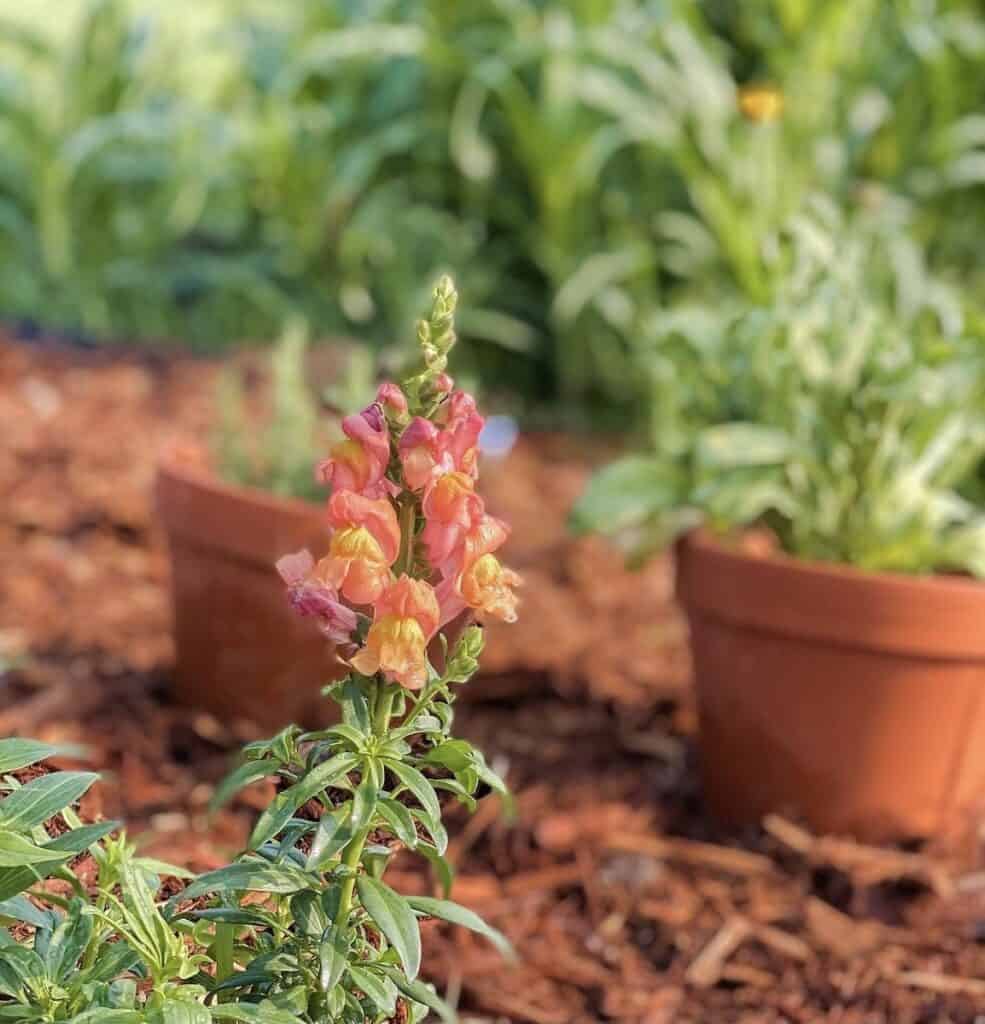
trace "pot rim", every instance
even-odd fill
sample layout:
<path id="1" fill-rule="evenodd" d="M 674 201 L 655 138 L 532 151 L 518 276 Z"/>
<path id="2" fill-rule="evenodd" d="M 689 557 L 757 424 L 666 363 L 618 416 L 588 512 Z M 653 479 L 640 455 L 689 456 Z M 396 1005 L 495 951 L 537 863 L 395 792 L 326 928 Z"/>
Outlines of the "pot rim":
<path id="1" fill-rule="evenodd" d="M 985 584 L 975 579 L 936 575 L 912 576 L 902 573 L 872 572 L 849 565 L 798 558 L 782 552 L 754 554 L 732 547 L 703 527 L 682 536 L 677 546 L 677 594 L 689 613 L 716 618 L 755 629 L 865 650 L 947 660 L 985 660 Z"/>
<path id="2" fill-rule="evenodd" d="M 180 454 L 183 449 L 173 446 L 162 452 L 157 465 L 155 484 L 155 507 L 167 534 L 197 547 L 216 549 L 234 557 L 268 568 L 289 549 L 286 535 L 315 535 L 324 520 L 321 506 L 301 499 L 278 496 L 257 488 L 234 484 L 219 478 L 204 463 Z"/>

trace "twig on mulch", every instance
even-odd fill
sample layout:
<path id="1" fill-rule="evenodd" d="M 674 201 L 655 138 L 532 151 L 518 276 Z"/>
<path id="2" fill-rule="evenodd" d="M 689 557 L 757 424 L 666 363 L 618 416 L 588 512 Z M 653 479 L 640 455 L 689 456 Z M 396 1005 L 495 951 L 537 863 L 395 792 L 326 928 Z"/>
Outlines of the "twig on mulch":
<path id="1" fill-rule="evenodd" d="M 775 866 L 767 856 L 745 850 L 676 837 L 662 837 L 625 834 L 611 836 L 606 840 L 605 848 L 610 851 L 647 855 L 660 859 L 715 869 L 737 875 L 759 875 L 771 872 Z"/>
<path id="2" fill-rule="evenodd" d="M 801 854 L 812 863 L 834 867 L 852 875 L 858 885 L 869 886 L 886 881 L 907 878 L 921 881 L 943 898 L 951 898 L 955 892 L 955 881 L 950 871 L 944 866 L 921 854 L 909 853 L 894 849 L 863 844 L 853 840 L 829 836 L 818 837 L 775 813 L 764 818 L 763 826 L 770 835 L 791 849 Z"/>
<path id="3" fill-rule="evenodd" d="M 702 950 L 688 968 L 685 976 L 687 981 L 693 985 L 706 989 L 716 984 L 720 979 L 727 960 L 740 946 L 752 932 L 750 924 L 744 917 L 735 916 L 726 921 L 712 939 Z"/>

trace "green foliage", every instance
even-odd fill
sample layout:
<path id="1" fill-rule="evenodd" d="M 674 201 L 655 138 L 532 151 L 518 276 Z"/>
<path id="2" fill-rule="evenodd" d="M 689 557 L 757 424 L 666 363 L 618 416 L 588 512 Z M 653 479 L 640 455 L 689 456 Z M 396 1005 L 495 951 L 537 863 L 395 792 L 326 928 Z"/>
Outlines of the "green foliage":
<path id="1" fill-rule="evenodd" d="M 769 307 L 738 304 L 713 315 L 702 309 L 685 310 L 653 324 L 648 357 L 655 389 L 651 454 L 630 456 L 599 474 L 574 510 L 575 527 L 620 533 L 637 554 L 646 554 L 702 520 L 722 532 L 765 523 L 793 555 L 849 563 L 864 569 L 915 572 L 959 570 L 985 576 L 985 517 L 971 497 L 985 449 L 985 353 L 978 323 L 967 323 L 954 293 L 928 274 L 919 247 L 884 217 L 846 228 L 830 208 L 819 204 L 811 217 L 801 216 L 792 223 L 783 282 Z"/>
<path id="2" fill-rule="evenodd" d="M 308 347 L 308 328 L 302 321 L 295 319 L 287 323 L 270 358 L 271 393 L 269 414 L 259 433 L 247 410 L 241 375 L 233 368 L 226 369 L 220 378 L 217 393 L 219 421 L 213 445 L 218 472 L 224 478 L 240 485 L 259 488 L 283 496 L 315 499 L 320 496 L 313 472 L 320 450 L 318 404 L 307 382 L 305 360 Z"/>
<path id="3" fill-rule="evenodd" d="M 311 733 L 294 727 L 245 748 L 245 761 L 215 793 L 220 802 L 259 777 L 278 776 L 282 791 L 261 817 L 240 860 L 192 880 L 168 901 L 159 896 L 161 875 L 187 875 L 182 869 L 140 857 L 124 836 L 108 836 L 118 823 L 82 827 L 71 806 L 96 778 L 89 773 L 61 772 L 43 775 L 19 787 L 9 775 L 9 794 L 0 801 L 0 835 L 12 835 L 52 857 L 15 868 L 0 866 L 0 924 L 27 924 L 29 937 L 20 943 L 0 927 L 0 1020 L 31 1024 L 204 1024 L 215 1021 L 273 1024 L 339 1022 L 358 1024 L 391 1020 L 401 999 L 412 1021 L 421 1021 L 430 1010 L 449 1022 L 455 1014 L 431 988 L 417 979 L 421 959 L 420 918 L 435 917 L 476 932 L 510 956 L 508 940 L 469 910 L 443 899 L 401 896 L 381 879 L 388 860 L 400 844 L 420 853 L 446 877 L 450 877 L 439 795 L 449 791 L 471 807 L 480 783 L 505 792 L 502 782 L 468 743 L 451 738 L 453 687 L 467 680 L 481 650 L 481 630 L 472 626 L 451 650 L 446 673 L 434 674 L 418 695 L 376 679 L 334 685 L 331 692 L 343 708 L 344 723 Z M 11 773 L 58 751 L 43 743 L 0 740 L 0 767 Z M 68 856 L 87 849 L 95 861 L 96 877 L 87 892 L 62 864 Z M 34 886 L 51 872 L 71 882 L 74 895 L 64 899 Z M 70 830 L 52 841 L 45 822 L 59 814 Z M 300 811 L 312 801 L 319 807 L 318 821 Z"/>
<path id="4" fill-rule="evenodd" d="M 985 34 L 975 0 L 828 0 L 743 3 L 625 0 L 577 3 L 483 0 L 387 0 L 369 5 L 300 0 L 291 4 L 225 6 L 215 29 L 182 35 L 164 18 L 135 17 L 123 0 L 88 0 L 87 15 L 64 49 L 22 30 L 0 29 L 0 143 L 6 156 L 0 170 L 0 311 L 104 337 L 175 337 L 206 344 L 274 336 L 292 312 L 323 333 L 341 330 L 380 345 L 395 337 L 423 300 L 421 282 L 453 268 L 470 303 L 459 324 L 489 387 L 541 399 L 588 402 L 607 420 L 645 409 L 651 399 L 639 366 L 648 323 L 657 315 L 699 305 L 710 312 L 740 297 L 765 304 L 783 284 L 772 256 L 784 223 L 819 189 L 850 211 L 884 190 L 915 204 L 914 226 L 932 261 L 973 283 L 981 278 Z M 744 89 L 759 82 L 773 87 L 783 107 L 780 117 L 742 114 Z"/>

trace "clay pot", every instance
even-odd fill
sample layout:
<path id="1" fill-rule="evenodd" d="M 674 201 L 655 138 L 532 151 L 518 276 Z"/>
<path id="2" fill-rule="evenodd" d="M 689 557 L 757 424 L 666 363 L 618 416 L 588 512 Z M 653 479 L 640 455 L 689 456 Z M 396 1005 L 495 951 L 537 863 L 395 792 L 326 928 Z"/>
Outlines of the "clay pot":
<path id="1" fill-rule="evenodd" d="M 757 822 L 766 812 L 787 810 L 804 817 L 817 831 L 848 832 L 870 840 L 932 834 L 985 799 L 985 585 L 968 579 L 867 573 L 846 566 L 808 562 L 773 553 L 751 554 L 698 532 L 685 538 L 678 548 L 677 589 L 689 619 L 700 720 L 700 751 L 705 792 L 712 811 L 735 824 Z"/>
<path id="2" fill-rule="evenodd" d="M 321 685 L 340 674 L 333 649 L 309 623 L 292 614 L 274 564 L 280 556 L 307 546 L 317 558 L 327 550 L 328 534 L 321 507 L 220 482 L 201 464 L 171 454 L 162 461 L 157 477 L 156 500 L 170 546 L 176 659 L 175 694 L 182 702 L 205 708 L 224 720 L 242 715 L 272 729 L 293 721 L 315 725 L 332 717 L 333 704 L 320 696 Z"/>

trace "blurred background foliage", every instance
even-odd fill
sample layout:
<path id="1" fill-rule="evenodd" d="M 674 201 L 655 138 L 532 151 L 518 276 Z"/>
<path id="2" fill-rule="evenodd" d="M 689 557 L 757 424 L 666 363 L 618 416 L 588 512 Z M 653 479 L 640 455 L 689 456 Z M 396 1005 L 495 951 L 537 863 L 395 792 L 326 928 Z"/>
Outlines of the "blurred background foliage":
<path id="1" fill-rule="evenodd" d="M 437 273 L 452 271 L 463 297 L 460 329 L 488 391 L 510 395 L 523 412 L 600 427 L 639 422 L 653 395 L 654 347 L 680 317 L 766 303 L 785 290 L 791 262 L 784 228 L 820 194 L 848 221 L 882 212 L 939 279 L 961 285 L 964 311 L 982 278 L 985 153 L 985 27 L 977 0 L 473 0 L 59 0 L 0 0 L 0 316 L 24 326 L 114 342 L 169 342 L 210 350 L 245 341 L 274 341 L 292 316 L 308 321 L 314 338 L 341 333 L 380 348 L 403 338 Z"/>

